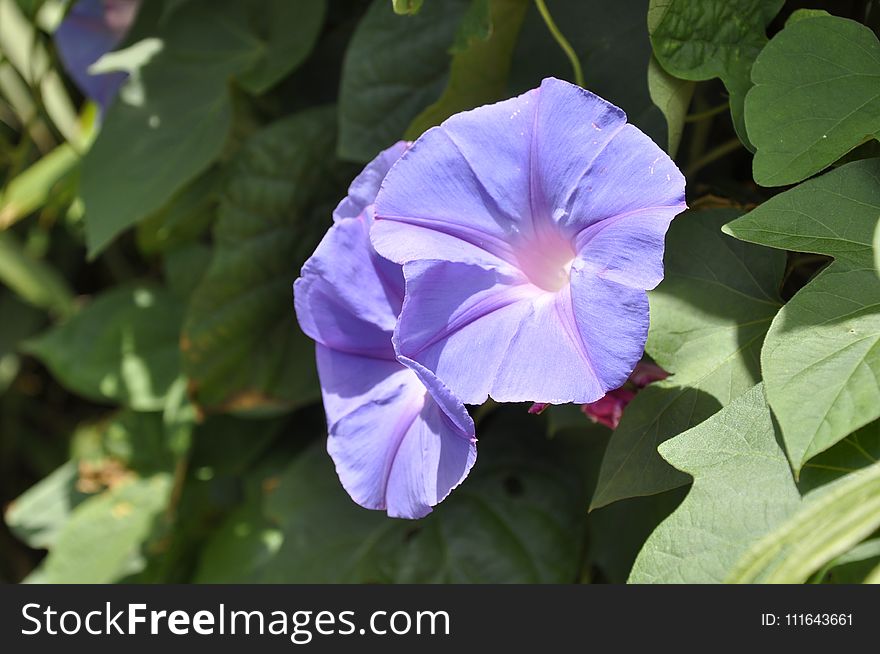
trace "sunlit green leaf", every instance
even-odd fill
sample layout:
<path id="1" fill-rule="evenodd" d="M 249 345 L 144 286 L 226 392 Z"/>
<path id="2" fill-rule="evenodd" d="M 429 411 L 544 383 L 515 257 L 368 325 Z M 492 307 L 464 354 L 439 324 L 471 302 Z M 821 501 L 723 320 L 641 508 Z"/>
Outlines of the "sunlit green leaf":
<path id="1" fill-rule="evenodd" d="M 746 120 L 749 136 L 757 149 L 753 165 L 754 180 L 763 186 L 778 186 L 798 182 L 820 171 L 863 142 L 876 138 L 880 132 L 880 43 L 870 28 L 848 19 L 829 16 L 808 18 L 791 22 L 775 36 L 756 60 L 752 73 L 753 87 L 746 100 Z"/>
<path id="2" fill-rule="evenodd" d="M 880 417 L 880 282 L 873 268 L 872 249 L 873 228 L 880 210 L 880 159 L 850 163 L 769 200 L 724 229 L 740 239 L 773 247 L 833 256 L 836 261 L 796 294 L 773 321 L 761 357 L 767 397 L 781 427 L 783 439 L 794 469 L 798 472 L 807 460 L 830 447 L 860 427 Z"/>
<path id="3" fill-rule="evenodd" d="M 656 57 L 652 57 L 648 69 L 648 87 L 651 98 L 655 105 L 660 108 L 667 122 L 667 151 L 671 157 L 675 157 L 683 132 L 684 122 L 693 93 L 695 84 L 691 81 L 683 80 L 669 74 L 657 62 Z"/>
<path id="4" fill-rule="evenodd" d="M 634 583 L 717 583 L 723 581 L 740 556 L 756 541 L 785 520 L 799 506 L 801 499 L 784 454 L 776 441 L 772 419 L 764 397 L 762 386 L 758 385 L 735 400 L 730 405 L 702 424 L 660 445 L 660 454 L 676 468 L 693 476 L 694 483 L 683 503 L 651 534 L 634 565 L 629 580 Z"/>
<path id="5" fill-rule="evenodd" d="M 122 404 L 143 412 L 163 408 L 167 391 L 180 373 L 180 358 L 178 344 L 183 306 L 173 294 L 160 288 L 148 286 L 114 288 L 100 295 L 82 310 L 64 322 L 26 344 L 26 350 L 39 358 L 60 382 L 74 392 L 94 400 Z"/>

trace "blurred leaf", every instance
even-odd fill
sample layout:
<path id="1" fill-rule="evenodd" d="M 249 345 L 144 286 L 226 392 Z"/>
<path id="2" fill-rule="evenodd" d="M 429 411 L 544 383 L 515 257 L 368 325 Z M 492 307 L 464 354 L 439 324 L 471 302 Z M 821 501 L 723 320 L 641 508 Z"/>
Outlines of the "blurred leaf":
<path id="1" fill-rule="evenodd" d="M 69 143 L 64 143 L 40 159 L 8 183 L 5 188 L 0 189 L 0 230 L 5 229 L 35 211 L 43 207 L 57 183 L 73 170 L 80 158 L 76 150 Z"/>
<path id="2" fill-rule="evenodd" d="M 56 536 L 55 541 L 42 567 L 40 583 L 110 583 L 143 567 L 145 563 L 140 548 L 153 530 L 154 523 L 168 502 L 172 483 L 171 475 L 159 473 L 151 477 L 124 482 L 111 490 L 89 498 L 80 503 Z"/>
<path id="3" fill-rule="evenodd" d="M 108 113 L 106 123 L 83 164 L 81 191 L 86 207 L 86 232 L 90 257 L 101 251 L 116 235 L 162 207 L 176 193 L 220 156 L 231 127 L 230 77 L 237 79 L 246 90 L 256 93 L 264 91 L 305 59 L 317 38 L 323 21 L 324 0 L 312 0 L 294 3 L 283 0 L 270 0 L 260 3 L 244 3 L 233 0 L 191 0 L 175 11 L 159 30 L 164 48 L 141 70 L 137 80 L 143 90 L 143 97 L 122 95 Z"/>
<path id="4" fill-rule="evenodd" d="M 58 316 L 63 317 L 70 315 L 74 308 L 73 294 L 64 278 L 48 263 L 30 256 L 24 250 L 22 246 L 11 232 L 0 232 L 0 281 L 7 286 L 25 301 L 37 307 L 46 309 Z"/>
<path id="5" fill-rule="evenodd" d="M 880 159 L 850 163 L 774 197 L 724 229 L 740 239 L 773 247 L 833 256 L 836 260 L 796 294 L 772 322 L 761 357 L 767 397 L 780 424 L 788 455 L 796 472 L 812 457 L 830 447 L 858 428 L 880 417 L 880 278 L 874 273 L 871 246 L 874 223 L 880 211 Z"/>
<path id="6" fill-rule="evenodd" d="M 669 74 L 657 62 L 656 57 L 652 57 L 648 69 L 648 87 L 651 98 L 655 105 L 662 111 L 667 123 L 667 151 L 670 157 L 675 157 L 683 131 L 684 123 L 694 90 L 694 82 L 680 79 Z"/>
<path id="7" fill-rule="evenodd" d="M 214 254 L 210 267 L 194 291 L 187 313 L 182 344 L 185 366 L 199 404 L 224 410 L 288 407 L 313 401 L 318 398 L 313 343 L 298 330 L 292 304 L 292 284 L 303 262 L 312 252 L 330 222 L 330 198 L 335 200 L 352 172 L 332 159 L 335 134 L 332 108 L 306 111 L 281 120 L 256 134 L 242 147 L 220 203 L 219 217 L 214 230 Z"/>
<path id="8" fill-rule="evenodd" d="M 196 289 L 209 268 L 213 253 L 209 246 L 199 243 L 193 243 L 170 251 L 165 256 L 165 275 L 168 287 L 183 300 L 187 300 Z"/>
<path id="9" fill-rule="evenodd" d="M 424 0 L 392 0 L 394 12 L 402 15 L 418 13 L 423 4 Z"/>
<path id="10" fill-rule="evenodd" d="M 743 115 L 743 105 L 746 93 L 751 86 L 750 72 L 754 61 L 767 42 L 765 28 L 784 5 L 784 0 L 709 0 L 694 3 L 689 0 L 651 0 L 648 16 L 648 25 L 655 56 L 664 69 L 675 77 L 695 81 L 700 81 L 720 77 L 729 93 L 731 113 L 736 131 L 741 141 L 748 146 L 751 134 L 747 135 Z"/>
<path id="11" fill-rule="evenodd" d="M 828 563 L 812 577 L 815 584 L 824 582 L 853 584 L 862 582 L 880 561 L 880 537 L 856 545 L 849 551 L 837 557 Z"/>
<path id="12" fill-rule="evenodd" d="M 721 583 L 740 556 L 758 539 L 780 524 L 797 509 L 801 500 L 784 453 L 776 441 L 771 415 L 765 400 L 762 387 L 758 385 L 735 400 L 730 405 L 702 424 L 660 445 L 660 453 L 670 464 L 694 477 L 694 484 L 684 501 L 650 536 L 635 562 L 629 580 L 633 583 Z"/>
<path id="13" fill-rule="evenodd" d="M 728 581 L 736 583 L 802 583 L 824 565 L 848 551 L 880 527 L 880 461 L 871 465 L 811 494 L 800 509 L 789 519 L 745 553 L 729 576 Z"/>
<path id="14" fill-rule="evenodd" d="M 48 476 L 33 486 L 13 502 L 6 511 L 5 520 L 11 531 L 19 538 L 33 548 L 44 549 L 54 546 L 61 530 L 69 520 L 73 511 L 88 495 L 77 490 L 76 483 L 78 475 L 76 462 L 68 461 Z"/>
<path id="15" fill-rule="evenodd" d="M 645 19 L 649 0 L 629 0 L 625 2 L 608 2 L 604 0 L 581 0 L 574 2 L 559 0 L 548 0 L 546 4 L 555 21 L 568 39 L 582 64 L 587 88 L 623 109 L 631 122 L 660 144 L 666 140 L 666 128 L 663 115 L 651 100 L 646 79 L 651 53 L 651 46 Z M 571 75 L 571 64 L 553 38 L 533 4 L 531 3 L 514 52 L 510 85 L 512 93 L 520 93 L 538 86 L 544 78 L 551 76 L 566 79 Z"/>
<path id="16" fill-rule="evenodd" d="M 759 354 L 766 331 L 780 306 L 777 289 L 785 264 L 785 255 L 738 242 L 720 233 L 721 226 L 738 214 L 733 210 L 719 209 L 685 214 L 674 220 L 667 236 L 666 279 L 650 295 L 651 323 L 646 351 L 663 368 L 673 374 L 669 379 L 654 383 L 642 390 L 628 406 L 606 450 L 592 507 L 597 508 L 621 499 L 662 492 L 688 483 L 686 476 L 660 459 L 656 447 L 665 440 L 701 423 L 754 385 L 760 378 Z"/>
<path id="17" fill-rule="evenodd" d="M 412 120 L 427 106 L 441 96 L 447 82 L 450 63 L 449 47 L 470 0 L 449 0 L 427 3 L 417 15 L 402 17 L 391 11 L 386 0 L 374 0 L 358 26 L 346 51 L 339 98 L 339 155 L 346 160 L 366 162 L 401 138 Z"/>
<path id="18" fill-rule="evenodd" d="M 265 517 L 258 502 L 250 502 L 230 514 L 223 523 L 214 533 L 202 551 L 194 581 L 198 583 L 235 583 L 251 579 L 259 578 L 261 570 L 267 566 L 278 553 L 284 539 L 284 535 L 275 522 Z"/>
<path id="19" fill-rule="evenodd" d="M 97 401 L 119 403 L 140 411 L 160 410 L 164 405 L 166 394 L 180 372 L 180 359 L 178 343 L 183 306 L 173 294 L 163 289 L 149 286 L 114 288 L 103 293 L 82 310 L 66 321 L 26 344 L 25 349 L 43 361 L 57 379 L 72 391 Z"/>
<path id="20" fill-rule="evenodd" d="M 537 427 L 538 419 L 522 420 L 519 411 L 510 411 L 507 419 L 486 430 L 481 440 L 480 462 L 467 480 L 428 517 L 419 521 L 394 520 L 355 505 L 341 487 L 322 443 L 311 448 L 293 462 L 267 497 L 267 515 L 282 529 L 284 540 L 277 554 L 251 576 L 238 576 L 226 566 L 218 565 L 224 546 L 240 552 L 241 542 L 218 536 L 209 548 L 214 570 L 226 581 L 319 582 L 379 582 L 562 583 L 576 580 L 581 553 L 585 514 L 583 510 L 584 491 L 575 472 L 578 455 L 558 441 L 548 442 L 535 433 L 524 433 L 527 426 Z M 261 553 L 268 526 L 264 522 L 253 518 L 240 529 L 253 535 L 244 545 Z M 204 573 L 197 580 L 209 583 L 216 580 Z"/>
<path id="21" fill-rule="evenodd" d="M 757 149 L 753 164 L 754 180 L 764 186 L 779 186 L 798 182 L 819 172 L 857 146 L 880 135 L 880 45 L 871 29 L 854 21 L 830 16 L 810 18 L 791 22 L 773 38 L 755 62 L 751 77 L 756 86 L 749 92 L 746 102 L 746 116 L 749 135 Z"/>
<path id="22" fill-rule="evenodd" d="M 502 5 L 495 0 L 471 0 L 469 7 L 463 16 L 456 32 L 454 40 L 450 49 L 451 54 L 456 55 L 472 47 L 475 42 L 488 40 L 492 35 L 494 28 L 493 22 L 502 17 L 501 11 L 497 11 Z M 517 11 L 510 3 L 524 0 L 502 0 L 503 4 L 508 4 L 507 11 Z M 495 4 L 495 15 L 493 16 L 493 4 Z"/>
<path id="23" fill-rule="evenodd" d="M 0 315 L 2 319 L 0 323 L 0 396 L 4 393 L 17 375 L 19 367 L 19 359 L 17 352 L 20 342 L 31 336 L 43 325 L 45 318 L 42 312 L 24 303 L 11 293 L 0 289 Z"/>
<path id="24" fill-rule="evenodd" d="M 440 99 L 420 113 L 408 127 L 405 139 L 414 140 L 430 127 L 437 125 L 453 114 L 499 100 L 505 95 L 512 52 L 528 5 L 528 0 L 490 0 L 482 2 L 477 0 L 478 4 L 484 4 L 490 11 L 489 33 L 485 35 L 478 33 L 469 35 L 453 56 L 448 84 Z"/>
<path id="25" fill-rule="evenodd" d="M 152 254 L 164 252 L 193 242 L 208 230 L 216 217 L 218 202 L 225 176 L 218 168 L 212 168 L 181 189 L 167 204 L 140 222 L 137 227 L 137 240 L 139 248 L 145 253 Z"/>
<path id="26" fill-rule="evenodd" d="M 36 29 L 21 12 L 15 0 L 0 0 L 0 50 L 3 60 L 9 61 L 29 87 L 38 93 L 39 102 L 65 140 L 77 146 L 81 145 L 82 136 L 76 112 L 59 75 L 50 65 L 50 57 L 38 36 Z"/>

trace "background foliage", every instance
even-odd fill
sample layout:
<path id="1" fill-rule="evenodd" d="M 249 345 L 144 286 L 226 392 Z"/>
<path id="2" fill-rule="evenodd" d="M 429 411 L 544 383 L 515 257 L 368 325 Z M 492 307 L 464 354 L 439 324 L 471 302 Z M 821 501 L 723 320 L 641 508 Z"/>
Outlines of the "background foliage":
<path id="1" fill-rule="evenodd" d="M 392 520 L 354 505 L 339 485 L 324 447 L 325 431 L 311 343 L 297 328 L 290 285 L 330 222 L 330 212 L 361 165 L 394 140 L 415 137 L 451 114 L 534 88 L 546 76 L 576 79 L 571 63 L 532 0 L 145 0 L 130 36 L 100 67 L 131 73 L 117 101 L 103 114 L 75 89 L 60 65 L 51 34 L 69 6 L 61 0 L 0 0 L 0 495 L 6 520 L 0 530 L 0 579 L 9 582 L 860 582 L 880 579 L 880 163 L 880 3 L 875 0 L 618 0 L 548 0 L 545 5 L 569 43 L 587 88 L 621 106 L 636 125 L 669 150 L 688 177 L 689 211 L 675 220 L 667 238 L 666 279 L 650 296 L 652 318 L 646 353 L 672 375 L 637 393 L 616 431 L 590 423 L 576 407 L 555 407 L 533 416 L 521 405 L 474 407 L 481 453 L 473 475 L 431 515 L 417 522 Z"/>

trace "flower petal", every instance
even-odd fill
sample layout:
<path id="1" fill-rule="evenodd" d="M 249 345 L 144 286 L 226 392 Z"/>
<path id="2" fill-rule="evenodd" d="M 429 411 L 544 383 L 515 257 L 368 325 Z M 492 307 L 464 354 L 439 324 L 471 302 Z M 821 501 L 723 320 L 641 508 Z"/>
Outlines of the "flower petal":
<path id="1" fill-rule="evenodd" d="M 666 232 L 671 221 L 684 207 L 662 207 L 637 210 L 598 222 L 583 230 L 577 237 L 578 260 L 581 267 L 605 279 L 638 289 L 652 289 L 664 278 L 663 260 Z"/>
<path id="2" fill-rule="evenodd" d="M 585 170 L 581 182 L 572 187 L 569 197 L 561 204 L 555 205 L 565 213 L 560 223 L 581 229 L 610 218 L 651 208 L 670 208 L 673 216 L 685 209 L 685 179 L 669 156 L 647 136 L 628 123 L 620 129 Z"/>
<path id="3" fill-rule="evenodd" d="M 435 402 L 415 373 L 398 363 L 365 358 L 338 352 L 318 345 L 318 366 L 329 424 L 328 451 L 333 459 L 342 484 L 355 501 L 366 508 L 386 510 L 391 517 L 418 518 L 425 515 L 465 478 L 476 459 L 476 449 L 472 421 L 469 431 L 463 431 L 449 419 L 443 408 Z"/>
<path id="4" fill-rule="evenodd" d="M 408 142 L 400 141 L 381 152 L 378 156 L 368 163 L 352 182 L 348 189 L 348 195 L 338 205 L 333 213 L 334 222 L 346 218 L 354 218 L 360 216 L 369 205 L 373 204 L 382 182 L 389 170 L 404 153 L 409 146 Z"/>
<path id="5" fill-rule="evenodd" d="M 646 291 L 596 275 L 590 265 L 577 258 L 572 266 L 570 288 L 576 323 L 596 375 L 601 379 L 606 391 L 618 388 L 625 383 L 643 354 L 649 325 L 649 309 Z"/>
<path id="6" fill-rule="evenodd" d="M 383 256 L 400 263 L 415 259 L 441 258 L 453 261 L 495 263 L 474 250 L 487 252 L 505 261 L 512 261 L 511 240 L 529 228 L 532 213 L 529 198 L 529 162 L 536 90 L 518 97 L 455 115 L 421 136 L 388 175 L 376 200 L 377 221 L 374 230 L 374 245 Z M 423 231 L 434 230 L 460 241 L 438 251 L 436 242 L 427 240 Z"/>
<path id="7" fill-rule="evenodd" d="M 403 277 L 400 267 L 377 256 L 370 245 L 366 218 L 346 218 L 338 221 L 330 229 L 303 268 L 301 278 L 294 283 L 295 306 L 300 325 L 306 334 L 321 344 L 341 351 L 394 360 L 395 355 L 391 343 L 392 334 L 402 302 L 403 292 Z"/>
<path id="8" fill-rule="evenodd" d="M 611 387 L 593 369 L 590 352 L 586 349 L 575 321 L 576 313 L 567 287 L 555 294 L 541 292 L 510 270 L 438 261 L 423 261 L 406 264 L 407 296 L 395 336 L 398 355 L 416 361 L 430 370 L 466 404 L 480 404 L 489 396 L 501 402 L 529 401 L 555 403 L 595 401 Z"/>

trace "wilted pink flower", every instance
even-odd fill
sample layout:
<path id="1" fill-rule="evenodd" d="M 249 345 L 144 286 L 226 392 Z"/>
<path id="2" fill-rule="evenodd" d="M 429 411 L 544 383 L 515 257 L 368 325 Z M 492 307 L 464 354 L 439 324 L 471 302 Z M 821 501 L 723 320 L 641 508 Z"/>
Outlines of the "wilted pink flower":
<path id="1" fill-rule="evenodd" d="M 625 385 L 609 392 L 597 401 L 582 405 L 581 410 L 591 420 L 616 430 L 625 408 L 635 396 L 635 391 L 644 387 L 651 383 L 668 377 L 668 373 L 657 365 L 645 362 L 639 362 Z"/>

